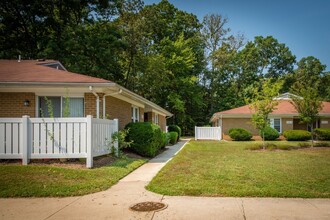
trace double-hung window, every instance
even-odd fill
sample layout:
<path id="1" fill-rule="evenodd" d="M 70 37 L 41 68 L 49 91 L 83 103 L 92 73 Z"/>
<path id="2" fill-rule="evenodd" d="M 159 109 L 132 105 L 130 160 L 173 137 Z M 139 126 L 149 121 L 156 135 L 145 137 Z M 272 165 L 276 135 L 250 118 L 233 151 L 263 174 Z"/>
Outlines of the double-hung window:
<path id="1" fill-rule="evenodd" d="M 154 123 L 158 125 L 159 125 L 159 116 L 156 112 L 155 116 Z"/>
<path id="2" fill-rule="evenodd" d="M 274 128 L 275 129 L 280 133 L 282 132 L 281 125 L 281 119 L 279 118 L 272 118 L 268 120 L 270 121 L 270 127 Z"/>
<path id="3" fill-rule="evenodd" d="M 131 109 L 132 118 L 132 122 L 139 122 L 139 108 L 138 107 L 132 106 Z"/>
<path id="4" fill-rule="evenodd" d="M 38 111 L 39 113 L 39 117 L 84 117 L 84 98 L 80 97 L 72 97 L 52 96 L 39 96 L 38 101 L 39 107 Z"/>

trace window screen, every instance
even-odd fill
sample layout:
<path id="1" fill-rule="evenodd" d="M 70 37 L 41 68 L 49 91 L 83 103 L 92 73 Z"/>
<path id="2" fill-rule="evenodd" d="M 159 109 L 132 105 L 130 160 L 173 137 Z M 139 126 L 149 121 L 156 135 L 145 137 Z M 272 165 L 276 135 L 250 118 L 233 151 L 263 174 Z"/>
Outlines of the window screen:
<path id="1" fill-rule="evenodd" d="M 64 117 L 84 117 L 84 99 L 82 98 L 64 98 L 63 96 L 62 115 Z"/>
<path id="2" fill-rule="evenodd" d="M 61 117 L 61 97 L 39 97 L 39 116 L 47 118 L 48 117 Z"/>

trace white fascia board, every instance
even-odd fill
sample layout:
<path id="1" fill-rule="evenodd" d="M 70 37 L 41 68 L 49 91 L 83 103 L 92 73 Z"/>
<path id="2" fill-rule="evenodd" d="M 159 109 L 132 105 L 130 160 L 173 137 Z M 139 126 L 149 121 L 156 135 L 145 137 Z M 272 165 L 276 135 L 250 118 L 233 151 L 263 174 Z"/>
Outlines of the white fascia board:
<path id="1" fill-rule="evenodd" d="M 129 90 L 117 84 L 116 86 L 121 89 L 123 90 L 123 94 L 127 94 L 126 95 L 131 98 L 130 99 L 135 101 L 138 102 L 143 103 L 144 106 L 148 105 L 149 106 L 153 109 L 159 112 L 163 115 L 169 116 L 173 116 L 174 115 L 156 104 L 146 99 L 141 96 L 137 95 L 136 93 L 132 92 Z"/>
<path id="2" fill-rule="evenodd" d="M 13 84 L 2 86 L 4 85 L 0 84 L 0 92 L 29 92 L 34 93 L 38 96 L 67 96 L 65 95 L 74 96 L 84 96 L 84 93 L 90 93 L 89 86 L 92 86 L 96 92 L 101 93 L 105 92 L 109 87 L 113 87 L 114 85 L 113 83 L 109 84 L 108 82 L 105 88 L 103 83 L 102 85 L 96 84 L 74 84 L 70 83 L 70 84 L 42 84 L 37 85 L 33 84 L 23 84 L 19 85 L 17 84 Z"/>
<path id="3" fill-rule="evenodd" d="M 127 97 L 122 94 L 117 94 L 113 95 L 113 97 L 121 100 L 131 104 L 134 106 L 142 108 L 145 108 L 144 104 L 140 102 L 133 100 L 128 97 Z"/>

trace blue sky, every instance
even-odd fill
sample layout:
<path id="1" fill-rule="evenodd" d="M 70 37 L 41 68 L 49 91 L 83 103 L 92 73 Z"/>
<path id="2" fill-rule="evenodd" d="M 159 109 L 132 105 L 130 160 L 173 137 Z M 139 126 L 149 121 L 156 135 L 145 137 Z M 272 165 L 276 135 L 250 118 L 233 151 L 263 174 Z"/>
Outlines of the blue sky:
<path id="1" fill-rule="evenodd" d="M 232 28 L 232 33 L 243 33 L 248 40 L 253 40 L 255 36 L 266 36 L 270 35 L 277 39 L 281 43 L 285 43 L 296 57 L 298 61 L 303 57 L 310 56 L 314 56 L 319 59 L 323 64 L 327 65 L 327 71 L 330 71 L 330 0 L 311 0 L 307 1 L 301 0 L 249 0 L 168 0 L 174 5 L 181 10 L 195 14 L 201 22 L 205 14 L 212 13 L 217 13 L 229 17 L 228 27 Z M 161 2 L 159 0 L 144 0 L 145 5 Z"/>

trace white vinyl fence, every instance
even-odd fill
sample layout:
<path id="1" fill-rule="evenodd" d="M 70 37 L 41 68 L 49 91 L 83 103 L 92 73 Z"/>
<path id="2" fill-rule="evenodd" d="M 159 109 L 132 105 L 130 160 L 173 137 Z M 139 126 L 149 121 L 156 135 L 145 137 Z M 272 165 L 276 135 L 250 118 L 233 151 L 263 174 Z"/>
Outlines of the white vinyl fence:
<path id="1" fill-rule="evenodd" d="M 221 127 L 195 127 L 195 140 L 221 140 Z"/>
<path id="2" fill-rule="evenodd" d="M 59 158 L 86 158 L 86 166 L 90 169 L 93 165 L 93 157 L 107 154 L 111 152 L 111 142 L 112 134 L 118 131 L 118 120 L 96 119 L 89 115 L 84 118 L 30 118 L 28 115 L 21 118 L 0 118 L 0 159 L 21 159 L 24 165 L 28 164 L 30 159 Z M 116 150 L 118 150 L 118 143 L 114 143 Z"/>

